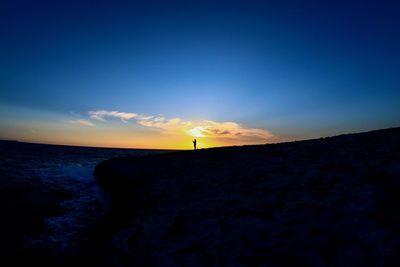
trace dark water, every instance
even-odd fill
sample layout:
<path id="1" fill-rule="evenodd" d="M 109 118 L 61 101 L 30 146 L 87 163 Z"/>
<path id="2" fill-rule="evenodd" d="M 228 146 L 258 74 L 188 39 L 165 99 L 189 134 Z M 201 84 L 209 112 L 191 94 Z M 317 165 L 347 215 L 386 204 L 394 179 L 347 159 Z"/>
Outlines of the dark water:
<path id="1" fill-rule="evenodd" d="M 2 215 L 1 226 L 1 233 L 4 238 L 2 244 L 2 252 L 18 254 L 21 249 L 51 254 L 56 257 L 60 257 L 73 251 L 89 229 L 104 215 L 107 209 L 107 197 L 99 186 L 93 175 L 93 170 L 97 163 L 109 158 L 123 156 L 131 156 L 165 152 L 160 150 L 124 149 L 91 148 L 34 144 L 0 141 L 0 211 Z"/>

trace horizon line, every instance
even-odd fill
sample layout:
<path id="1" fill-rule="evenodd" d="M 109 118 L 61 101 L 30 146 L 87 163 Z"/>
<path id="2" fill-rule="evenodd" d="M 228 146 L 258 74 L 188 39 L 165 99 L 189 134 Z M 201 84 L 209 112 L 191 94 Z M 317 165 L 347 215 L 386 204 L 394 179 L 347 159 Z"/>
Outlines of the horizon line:
<path id="1" fill-rule="evenodd" d="M 31 144 L 44 145 L 65 146 L 76 147 L 89 148 L 112 149 L 121 149 L 152 150 L 156 150 L 175 151 L 179 151 L 194 150 L 192 149 L 188 149 L 166 148 L 145 148 L 135 147 L 137 148 L 129 147 L 123 147 L 101 146 L 94 146 L 86 145 L 70 144 L 64 143 L 66 144 L 54 143 L 47 143 L 32 141 L 28 141 L 12 139 L 0 139 L 0 142 L 14 142 Z M 393 127 L 383 128 L 364 131 L 354 132 L 343 133 L 334 135 L 327 136 L 323 136 L 312 138 L 299 139 L 288 141 L 277 142 L 271 143 L 249 144 L 237 145 L 215 146 L 216 147 L 199 148 L 202 149 L 220 148 L 227 147 L 235 147 L 248 146 L 267 145 L 280 144 L 296 142 L 305 141 L 316 140 L 324 138 L 330 138 L 338 136 L 347 135 L 367 133 L 377 131 L 388 130 L 398 128 L 400 128 L 400 126 Z"/>

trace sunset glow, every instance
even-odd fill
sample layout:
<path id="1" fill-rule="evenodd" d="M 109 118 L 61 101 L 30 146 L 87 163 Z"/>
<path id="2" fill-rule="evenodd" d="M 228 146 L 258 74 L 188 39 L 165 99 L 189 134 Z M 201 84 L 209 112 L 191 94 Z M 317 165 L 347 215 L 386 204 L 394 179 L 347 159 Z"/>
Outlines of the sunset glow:
<path id="1" fill-rule="evenodd" d="M 337 12 L 342 6 L 335 2 L 316 1 L 310 5 L 297 2 L 287 5 L 280 2 L 260 1 L 224 2 L 219 1 L 181 2 L 159 1 L 155 4 L 145 1 L 130 1 L 103 3 L 80 1 L 73 3 L 61 0 L 42 3 L 35 1 L 11 2 L 2 5 L 0 55 L 0 139 L 34 142 L 94 146 L 193 149 L 191 139 L 198 138 L 200 147 L 272 143 L 321 137 L 398 126 L 400 114 L 400 95 L 398 73 L 400 42 L 395 31 L 399 28 L 397 9 L 381 6 L 386 12 L 376 11 L 375 5 L 361 4 L 346 4 L 347 12 Z"/>
<path id="2" fill-rule="evenodd" d="M 190 134 L 194 137 L 204 137 L 204 134 L 202 133 L 203 129 L 202 127 L 196 127 L 190 130 L 189 131 Z"/>

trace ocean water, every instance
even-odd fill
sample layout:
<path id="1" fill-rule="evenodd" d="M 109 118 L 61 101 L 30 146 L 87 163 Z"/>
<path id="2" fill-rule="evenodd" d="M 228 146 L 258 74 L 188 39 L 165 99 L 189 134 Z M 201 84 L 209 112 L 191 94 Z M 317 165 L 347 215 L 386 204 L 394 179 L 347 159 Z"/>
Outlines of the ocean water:
<path id="1" fill-rule="evenodd" d="M 1 213 L 10 220 L 2 223 L 12 230 L 15 224 L 15 232 L 28 227 L 31 214 L 36 214 L 41 224 L 40 229 L 45 229 L 38 232 L 27 231 L 22 233 L 23 242 L 29 246 L 51 248 L 53 254 L 63 255 L 74 250 L 85 232 L 93 226 L 107 211 L 108 203 L 107 196 L 98 184 L 92 173 L 97 163 L 113 157 L 132 156 L 166 152 L 161 150 L 127 149 L 97 148 L 65 146 L 35 144 L 16 142 L 0 141 L 0 171 L 1 177 L 0 188 L 2 195 L 0 209 Z M 10 233 L 10 243 L 14 244 Z"/>

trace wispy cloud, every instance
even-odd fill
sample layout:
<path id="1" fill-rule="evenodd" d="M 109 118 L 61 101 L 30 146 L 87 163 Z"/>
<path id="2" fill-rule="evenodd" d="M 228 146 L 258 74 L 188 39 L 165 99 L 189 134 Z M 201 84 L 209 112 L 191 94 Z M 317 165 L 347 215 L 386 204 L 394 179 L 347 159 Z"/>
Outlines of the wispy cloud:
<path id="1" fill-rule="evenodd" d="M 131 120 L 137 124 L 146 127 L 161 129 L 165 133 L 172 134 L 186 132 L 184 133 L 200 137 L 232 139 L 241 140 L 239 139 L 266 141 L 275 137 L 272 133 L 264 129 L 250 128 L 245 127 L 235 122 L 220 122 L 208 120 L 194 121 L 185 120 L 181 118 L 172 118 L 168 119 L 162 116 L 147 116 L 135 113 L 132 113 L 116 111 L 99 110 L 97 111 L 89 111 L 90 118 L 98 120 L 106 121 L 107 118 L 117 118 L 124 122 Z"/>
<path id="2" fill-rule="evenodd" d="M 105 121 L 105 118 L 117 118 L 124 122 L 137 117 L 140 115 L 133 113 L 122 112 L 116 111 L 99 110 L 97 111 L 89 111 L 89 114 L 90 118 L 98 120 Z"/>
<path id="3" fill-rule="evenodd" d="M 238 138 L 243 137 L 254 137 L 262 139 L 268 139 L 273 136 L 270 132 L 262 129 L 248 128 L 242 126 L 237 123 L 233 122 L 218 122 L 209 120 L 195 121 L 185 121 L 179 118 L 166 119 L 161 117 L 154 117 L 156 118 L 142 120 L 138 120 L 137 123 L 144 126 L 157 128 L 168 131 L 173 131 L 179 129 L 188 131 L 191 134 L 196 133 L 198 136 L 211 137 Z"/>
<path id="4" fill-rule="evenodd" d="M 192 122 L 188 121 L 183 121 L 182 119 L 178 118 L 167 119 L 163 117 L 159 116 L 155 117 L 141 118 L 137 120 L 137 123 L 143 126 L 157 128 L 165 130 L 174 130 L 186 127 L 192 125 Z"/>
<path id="5" fill-rule="evenodd" d="M 66 122 L 73 124 L 78 124 L 83 126 L 94 127 L 95 125 L 89 121 L 87 120 L 81 119 L 77 119 L 75 120 L 69 120 Z"/>
<path id="6" fill-rule="evenodd" d="M 249 128 L 244 127 L 237 123 L 233 122 L 218 122 L 207 120 L 205 120 L 200 122 L 197 128 L 204 136 L 216 137 L 233 138 L 248 137 L 252 137 L 262 139 L 269 139 L 273 137 L 272 133 L 268 131 L 263 129 Z"/>

